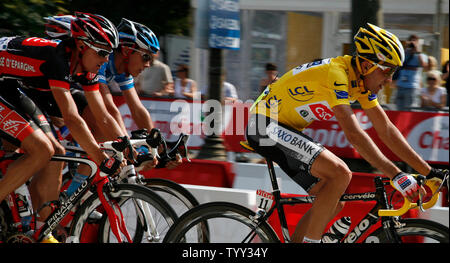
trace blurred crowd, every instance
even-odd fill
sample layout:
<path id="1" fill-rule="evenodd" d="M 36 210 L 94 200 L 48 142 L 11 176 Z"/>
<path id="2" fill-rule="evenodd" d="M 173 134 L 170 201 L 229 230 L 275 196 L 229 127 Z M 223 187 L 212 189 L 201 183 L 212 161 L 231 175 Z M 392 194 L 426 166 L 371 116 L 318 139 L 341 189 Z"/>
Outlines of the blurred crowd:
<path id="1" fill-rule="evenodd" d="M 173 76 L 172 70 L 168 65 L 159 60 L 159 52 L 153 55 L 153 59 L 151 67 L 145 69 L 135 80 L 135 85 L 139 95 L 155 97 L 172 98 L 191 100 L 195 99 L 196 93 L 201 95 L 200 99 L 208 99 L 208 87 L 198 87 L 197 82 L 189 77 L 190 75 L 190 69 L 188 65 L 184 64 L 178 64 Z M 224 73 L 221 77 L 222 81 L 222 99 L 229 101 L 233 101 L 238 99 L 238 94 L 235 86 L 231 83 L 226 81 L 226 76 Z"/>
<path id="2" fill-rule="evenodd" d="M 403 66 L 394 74 L 392 84 L 384 89 L 383 99 L 382 103 L 395 105 L 395 110 L 409 110 L 413 109 L 428 110 L 448 110 L 448 104 L 449 84 L 448 80 L 449 70 L 449 60 L 441 67 L 435 57 L 421 52 L 420 43 L 420 38 L 416 35 L 411 35 L 405 43 L 405 60 Z"/>
<path id="3" fill-rule="evenodd" d="M 397 110 L 448 110 L 449 100 L 448 96 L 449 92 L 449 84 L 448 80 L 449 70 L 449 60 L 441 67 L 435 57 L 426 54 L 421 51 L 420 40 L 417 35 L 411 35 L 405 43 L 405 58 L 404 65 L 394 74 L 392 83 L 384 88 L 379 97 L 381 103 L 390 106 L 390 109 Z M 199 87 L 194 79 L 190 78 L 190 69 L 188 65 L 184 64 L 179 64 L 176 69 L 172 69 L 167 65 L 159 60 L 159 52 L 154 57 L 151 67 L 144 70 L 135 80 L 135 84 L 139 95 L 170 98 L 178 98 L 190 100 L 194 99 L 194 95 L 197 91 L 201 95 L 201 99 L 208 99 L 208 86 Z M 275 64 L 270 62 L 265 65 L 265 75 L 261 77 L 259 84 L 259 90 L 262 92 L 268 84 L 278 79 L 278 69 Z M 232 101 L 239 99 L 235 83 L 226 82 L 226 74 L 222 74 L 222 99 Z"/>

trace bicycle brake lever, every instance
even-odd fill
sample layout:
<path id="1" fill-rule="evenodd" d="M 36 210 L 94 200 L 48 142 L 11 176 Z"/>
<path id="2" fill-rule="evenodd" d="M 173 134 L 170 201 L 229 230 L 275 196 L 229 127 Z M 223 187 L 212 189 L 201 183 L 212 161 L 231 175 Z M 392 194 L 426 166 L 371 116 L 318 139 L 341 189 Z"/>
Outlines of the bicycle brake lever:
<path id="1" fill-rule="evenodd" d="M 425 209 L 423 207 L 423 197 L 421 192 L 419 189 L 419 198 L 417 202 L 417 204 L 421 212 L 425 212 Z"/>
<path id="2" fill-rule="evenodd" d="M 184 155 L 187 161 L 190 162 L 191 162 L 191 161 L 188 156 L 188 153 L 187 142 L 189 138 L 189 135 L 183 135 L 182 144 L 184 148 Z"/>
<path id="3" fill-rule="evenodd" d="M 146 138 L 146 141 L 149 146 L 153 148 L 157 148 L 164 140 L 163 141 L 162 135 L 159 129 L 155 128 L 153 128 L 150 133 Z"/>

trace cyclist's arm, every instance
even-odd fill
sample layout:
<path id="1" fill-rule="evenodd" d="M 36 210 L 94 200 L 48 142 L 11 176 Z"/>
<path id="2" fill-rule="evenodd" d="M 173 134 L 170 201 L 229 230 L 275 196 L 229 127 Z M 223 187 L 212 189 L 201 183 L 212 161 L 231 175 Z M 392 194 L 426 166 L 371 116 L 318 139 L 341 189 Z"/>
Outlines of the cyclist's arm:
<path id="1" fill-rule="evenodd" d="M 124 98 L 130 110 L 132 117 L 139 129 L 146 128 L 149 132 L 153 127 L 153 125 L 151 117 L 149 113 L 140 100 L 140 99 L 135 88 L 129 88 L 131 89 L 123 90 L 122 93 Z"/>
<path id="2" fill-rule="evenodd" d="M 346 104 L 341 104 L 332 108 L 338 121 L 348 140 L 355 148 L 361 156 L 371 164 L 382 172 L 387 176 L 392 178 L 402 171 L 394 165 L 391 161 L 386 158 L 373 141 L 368 135 L 360 126 L 350 106 Z"/>
<path id="3" fill-rule="evenodd" d="M 394 125 L 390 120 L 382 108 L 378 104 L 378 106 L 365 110 L 366 113 L 373 125 L 379 137 L 383 142 L 394 153 L 401 159 L 413 168 L 418 172 L 422 174 L 426 175 L 430 172 L 431 168 L 412 148 L 408 143 L 404 137 L 400 132 Z"/>
<path id="4" fill-rule="evenodd" d="M 101 130 L 102 134 L 104 135 L 106 140 L 114 140 L 120 136 L 124 136 L 128 134 L 123 132 L 119 125 L 107 110 L 103 100 L 102 96 L 98 90 L 93 90 L 89 91 L 85 90 L 85 95 L 90 109 L 96 121 L 97 125 Z"/>
<path id="5" fill-rule="evenodd" d="M 107 85 L 102 83 L 100 83 L 100 91 L 103 98 L 103 100 L 108 111 L 120 126 L 120 127 L 125 134 L 126 132 L 126 128 L 119 110 L 115 104 L 113 100 L 112 95 Z"/>
<path id="6" fill-rule="evenodd" d="M 86 123 L 78 113 L 77 107 L 72 97 L 68 88 L 55 87 L 51 87 L 52 93 L 60 109 L 66 125 L 71 132 L 73 137 L 96 163 L 100 165 L 103 160 L 109 157 L 101 151 L 93 136 L 90 132 Z"/>

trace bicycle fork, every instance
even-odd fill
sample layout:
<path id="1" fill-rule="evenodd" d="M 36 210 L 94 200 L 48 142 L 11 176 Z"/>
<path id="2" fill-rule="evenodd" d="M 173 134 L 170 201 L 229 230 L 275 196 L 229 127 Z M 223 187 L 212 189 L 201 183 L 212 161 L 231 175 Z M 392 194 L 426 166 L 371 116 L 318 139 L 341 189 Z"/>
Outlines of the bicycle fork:
<path id="1" fill-rule="evenodd" d="M 109 183 L 109 181 L 106 177 L 104 180 L 100 181 L 97 185 L 97 193 L 102 205 L 107 213 L 108 219 L 110 223 L 111 229 L 113 233 L 117 238 L 118 242 L 122 243 L 123 242 L 120 231 L 124 234 L 128 242 L 132 244 L 132 239 L 126 227 L 121 209 L 115 200 L 111 200 L 104 194 L 103 189 L 105 184 Z"/>
<path id="2" fill-rule="evenodd" d="M 145 237 L 147 241 L 154 241 L 158 242 L 160 240 L 160 236 L 156 228 L 156 225 L 152 214 L 150 210 L 149 204 L 145 203 L 144 204 L 141 200 L 137 200 L 133 199 L 135 206 L 138 211 L 138 215 L 140 216 L 140 220 L 141 222 L 145 222 L 146 228 L 145 235 L 147 236 Z"/>

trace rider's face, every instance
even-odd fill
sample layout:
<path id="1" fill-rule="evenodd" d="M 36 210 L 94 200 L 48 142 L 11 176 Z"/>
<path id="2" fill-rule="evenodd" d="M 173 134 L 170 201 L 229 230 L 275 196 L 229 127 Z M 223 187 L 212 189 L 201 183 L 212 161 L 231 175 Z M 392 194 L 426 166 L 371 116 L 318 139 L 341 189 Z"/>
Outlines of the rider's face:
<path id="1" fill-rule="evenodd" d="M 106 46 L 97 44 L 89 43 L 90 44 L 87 44 L 93 46 L 91 47 L 86 48 L 83 54 L 82 58 L 82 62 L 85 70 L 89 72 L 96 73 L 97 73 L 100 68 L 104 63 L 108 61 L 108 55 L 107 51 L 111 52 L 111 48 L 110 48 Z"/>
<path id="2" fill-rule="evenodd" d="M 153 57 L 152 56 L 148 51 L 141 49 L 137 49 L 139 50 L 133 50 L 129 57 L 128 71 L 133 77 L 137 77 L 145 68 L 150 67 L 151 61 Z"/>
<path id="3" fill-rule="evenodd" d="M 372 94 L 376 94 L 386 85 L 390 84 L 392 81 L 392 75 L 386 75 L 381 69 L 377 67 L 374 71 L 364 77 L 364 85 L 366 89 L 371 91 Z M 376 65 L 373 65 L 367 62 L 363 62 L 362 68 L 369 70 L 372 67 L 376 67 Z"/>

